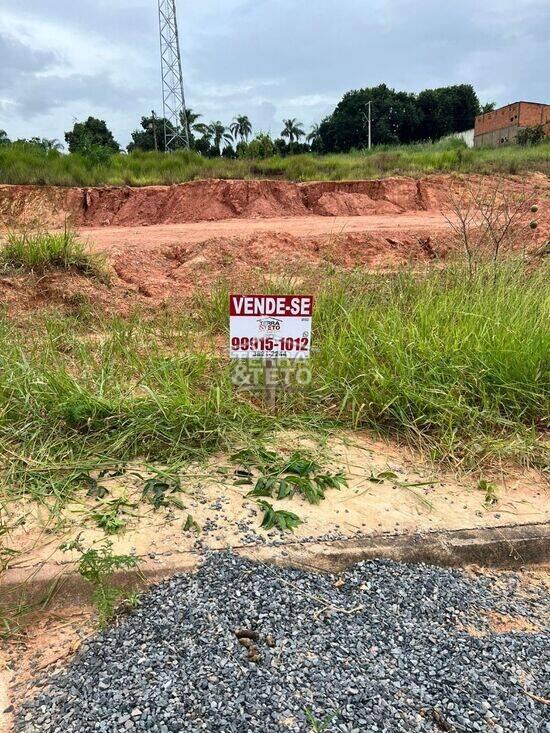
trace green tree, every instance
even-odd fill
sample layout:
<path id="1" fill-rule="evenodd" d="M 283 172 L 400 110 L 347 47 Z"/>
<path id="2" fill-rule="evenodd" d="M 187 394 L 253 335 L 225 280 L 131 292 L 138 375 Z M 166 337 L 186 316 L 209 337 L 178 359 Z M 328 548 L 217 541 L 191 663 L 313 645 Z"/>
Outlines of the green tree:
<path id="1" fill-rule="evenodd" d="M 145 116 L 141 118 L 141 130 L 138 129 L 131 133 L 132 140 L 127 147 L 128 152 L 135 150 L 152 151 L 156 149 L 162 152 L 165 152 L 165 125 L 170 123 L 165 118 L 157 116 L 153 111 L 150 116 Z M 188 126 L 190 147 L 194 148 L 195 138 L 194 134 L 202 124 L 195 122 L 202 116 L 198 113 L 195 113 L 191 108 L 186 109 Z"/>
<path id="2" fill-rule="evenodd" d="M 81 152 L 85 154 L 96 148 L 102 148 L 111 153 L 116 153 L 120 151 L 120 147 L 116 140 L 104 121 L 90 116 L 85 122 L 76 122 L 73 127 L 73 130 L 65 133 L 65 140 L 68 146 L 70 152 Z"/>
<path id="3" fill-rule="evenodd" d="M 230 126 L 229 129 L 235 140 L 239 137 L 241 142 L 243 141 L 248 142 L 248 138 L 252 132 L 252 125 L 247 115 L 241 115 L 235 117 Z"/>
<path id="4" fill-rule="evenodd" d="M 42 147 L 44 147 L 47 152 L 58 152 L 64 149 L 64 145 L 60 141 L 56 139 L 52 139 L 42 138 L 41 143 Z"/>
<path id="5" fill-rule="evenodd" d="M 269 134 L 259 133 L 248 143 L 244 142 L 240 142 L 237 147 L 237 154 L 239 158 L 262 159 L 272 157 L 276 151 L 273 141 Z"/>
<path id="6" fill-rule="evenodd" d="M 489 102 L 482 105 L 481 106 L 480 113 L 483 114 L 494 111 L 496 104 L 493 102 Z"/>
<path id="7" fill-rule="evenodd" d="M 319 132 L 320 142 L 326 152 L 346 152 L 353 148 L 360 149 L 368 146 L 368 102 L 372 102 L 372 139 L 375 144 L 386 144 L 409 143 L 415 139 L 421 117 L 414 95 L 406 92 L 398 92 L 382 84 L 376 87 L 347 92 L 331 116 L 322 121 Z"/>
<path id="8" fill-rule="evenodd" d="M 186 108 L 186 117 L 189 140 L 189 144 L 191 148 L 194 148 L 196 139 L 195 133 L 203 134 L 200 131 L 203 127 L 203 123 L 197 122 L 202 116 L 202 114 L 196 112 L 191 108 Z M 180 115 L 180 122 L 183 128 L 183 117 Z"/>
<path id="9" fill-rule="evenodd" d="M 35 136 L 35 137 L 28 139 L 22 138 L 15 141 L 15 144 L 26 145 L 37 147 L 48 153 L 61 151 L 64 147 L 57 139 L 40 138 Z"/>
<path id="10" fill-rule="evenodd" d="M 202 123 L 196 123 L 194 127 L 195 132 L 201 136 L 194 140 L 193 148 L 202 155 L 208 157 L 213 157 L 219 154 L 219 148 L 217 149 L 212 146 L 212 133 L 211 128 L 208 124 Z"/>
<path id="11" fill-rule="evenodd" d="M 11 142 L 7 135 L 7 134 L 4 130 L 0 129 L 0 145 L 7 145 Z"/>
<path id="12" fill-rule="evenodd" d="M 221 147 L 222 143 L 226 143 L 230 145 L 232 143 L 233 139 L 225 126 L 219 121 L 213 121 L 209 126 L 209 133 L 212 141 L 212 145 L 218 152 L 221 156 Z"/>
<path id="13" fill-rule="evenodd" d="M 280 134 L 284 138 L 288 138 L 289 143 L 293 143 L 295 141 L 299 141 L 300 137 L 304 137 L 305 133 L 302 127 L 302 123 L 298 122 L 296 118 L 290 118 L 292 119 L 283 120 L 284 127 Z"/>
<path id="14" fill-rule="evenodd" d="M 429 90 L 425 90 L 418 95 L 417 102 L 421 115 L 416 138 L 422 140 L 436 140 L 444 136 L 473 128 L 476 116 L 481 110 L 477 95 L 471 85 L 456 85 Z"/>
<path id="15" fill-rule="evenodd" d="M 397 91 L 383 85 L 347 92 L 332 114 L 323 120 L 319 128 L 319 136 L 315 146 L 325 152 L 346 152 L 353 148 L 361 149 L 368 145 L 368 102 L 372 102 L 372 139 L 375 144 L 406 144 L 420 140 L 434 140 L 451 133 L 471 129 L 480 108 L 476 93 L 471 85 L 458 85 L 423 91 L 418 95 Z"/>
<path id="16" fill-rule="evenodd" d="M 141 119 L 141 129 L 134 130 L 131 134 L 132 140 L 127 147 L 128 153 L 135 150 L 150 151 L 158 150 L 164 152 L 165 146 L 164 127 L 166 120 L 158 117 L 153 113 L 149 116 L 143 116 Z"/>
<path id="17" fill-rule="evenodd" d="M 307 136 L 306 138 L 307 142 L 312 143 L 316 142 L 319 139 L 320 135 L 320 126 L 318 123 L 314 123 L 311 128 L 311 130 Z"/>

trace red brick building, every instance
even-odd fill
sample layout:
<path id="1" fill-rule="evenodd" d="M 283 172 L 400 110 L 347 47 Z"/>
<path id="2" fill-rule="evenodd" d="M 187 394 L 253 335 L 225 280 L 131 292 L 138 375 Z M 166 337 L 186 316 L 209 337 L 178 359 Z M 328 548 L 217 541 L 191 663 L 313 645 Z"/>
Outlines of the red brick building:
<path id="1" fill-rule="evenodd" d="M 474 141 L 474 146 L 497 146 L 515 141 L 519 128 L 542 125 L 546 135 L 550 135 L 550 105 L 520 101 L 481 115 L 477 116 L 475 120 Z"/>

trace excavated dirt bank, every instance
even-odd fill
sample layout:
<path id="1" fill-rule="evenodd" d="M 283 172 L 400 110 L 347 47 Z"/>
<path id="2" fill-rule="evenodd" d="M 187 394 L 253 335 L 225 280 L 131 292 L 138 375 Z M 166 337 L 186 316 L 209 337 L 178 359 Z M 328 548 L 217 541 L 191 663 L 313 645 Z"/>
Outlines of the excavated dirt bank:
<path id="1" fill-rule="evenodd" d="M 170 224 L 240 218 L 254 219 L 287 216 L 355 216 L 379 214 L 396 215 L 406 212 L 439 210 L 446 207 L 450 188 L 461 185 L 461 178 L 448 175 L 434 175 L 418 179 L 407 177 L 395 177 L 377 180 L 338 182 L 291 183 L 266 180 L 200 180 L 172 186 L 73 188 L 42 186 L 0 186 L 0 223 L 9 226 L 24 225 L 38 225 L 42 227 L 59 227 L 68 220 L 73 226 L 128 226 Z M 526 186 L 549 190 L 549 178 L 541 174 L 534 174 L 528 177 L 510 177 L 503 179 L 505 190 L 522 192 Z M 484 178 L 471 176 L 469 181 L 484 180 L 489 186 L 496 178 L 488 176 Z"/>

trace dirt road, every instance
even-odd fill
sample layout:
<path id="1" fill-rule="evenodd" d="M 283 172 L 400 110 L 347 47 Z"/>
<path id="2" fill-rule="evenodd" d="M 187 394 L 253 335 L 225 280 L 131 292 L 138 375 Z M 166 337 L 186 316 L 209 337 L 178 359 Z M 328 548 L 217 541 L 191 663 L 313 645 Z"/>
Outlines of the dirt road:
<path id="1" fill-rule="evenodd" d="M 330 217 L 322 216 L 239 219 L 132 227 L 83 227 L 79 231 L 95 250 L 113 254 L 129 248 L 141 250 L 156 250 L 160 247 L 193 244 L 219 238 L 238 238 L 267 233 L 286 233 L 299 238 L 374 232 L 399 235 L 405 231 L 420 233 L 448 230 L 449 225 L 442 213 L 428 212 L 417 212 L 398 215 L 342 216 Z"/>

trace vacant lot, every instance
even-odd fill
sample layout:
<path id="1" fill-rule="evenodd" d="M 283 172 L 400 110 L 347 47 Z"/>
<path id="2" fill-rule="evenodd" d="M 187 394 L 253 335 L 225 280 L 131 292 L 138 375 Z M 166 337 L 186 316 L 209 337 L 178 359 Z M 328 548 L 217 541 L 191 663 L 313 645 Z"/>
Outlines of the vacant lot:
<path id="1" fill-rule="evenodd" d="M 523 176 L 421 176 L 350 182 L 196 181 L 182 186 L 110 187 L 0 186 L 0 210 L 4 227 L 0 249 L 0 535 L 0 568 L 7 590 L 0 599 L 0 633 L 7 638 L 5 677 L 19 704 L 30 678 L 71 654 L 91 617 L 62 586 L 65 573 L 77 571 L 103 626 L 118 612 L 140 604 L 137 594 L 113 579 L 114 572 L 141 569 L 162 576 L 179 563 L 191 568 L 206 550 L 233 547 L 263 557 L 315 562 L 317 549 L 339 542 L 438 530 L 524 525 L 547 520 L 548 417 L 550 413 L 548 247 L 548 177 L 539 172 Z M 382 614 L 372 630 L 360 606 L 379 573 L 399 578 L 386 602 L 392 610 L 418 586 L 418 576 L 431 578 L 434 597 L 462 603 L 462 613 L 451 618 L 438 602 L 430 608 L 441 628 L 440 655 L 467 647 L 474 660 L 491 649 L 507 681 L 504 695 L 477 696 L 478 682 L 494 664 L 467 665 L 472 692 L 443 710 L 439 702 L 447 687 L 430 684 L 428 698 L 399 701 L 389 712 L 432 732 L 449 722 L 515 720 L 520 731 L 538 723 L 541 593 L 535 590 L 537 613 L 465 577 L 383 564 L 367 565 L 331 581 L 225 559 L 212 562 L 191 584 L 212 572 L 222 586 L 238 576 L 257 577 L 250 593 L 272 598 L 271 581 L 284 584 L 276 613 L 304 625 L 297 667 L 316 669 L 308 647 L 322 644 L 322 663 L 338 671 L 340 682 L 334 696 L 313 676 L 304 678 L 314 695 L 295 703 L 271 702 L 268 730 L 327 730 L 332 716 L 337 730 L 353 730 L 354 706 L 339 713 L 354 655 L 334 650 L 319 613 L 343 603 L 354 612 L 333 625 L 336 634 L 409 633 L 409 620 L 395 626 L 392 612 Z M 227 356 L 228 292 L 314 293 L 315 301 L 310 379 L 279 386 L 274 410 L 263 402 L 261 364 L 257 390 L 243 389 Z M 18 717 L 18 730 L 82 729 L 72 682 L 87 688 L 85 651 L 76 664 L 51 681 L 56 705 L 44 712 L 40 694 Z M 193 666 L 219 698 L 216 643 L 232 644 L 228 659 L 243 646 L 226 626 L 264 611 L 244 595 L 243 606 L 220 605 L 215 614 L 224 627 L 216 642 L 195 646 L 202 663 Z M 134 644 L 133 623 L 157 635 L 157 603 L 170 605 L 182 579 L 153 591 L 138 614 L 94 642 L 95 659 L 112 644 Z M 153 702 L 143 711 L 135 701 L 125 712 L 100 693 L 87 699 L 88 722 L 142 729 L 163 723 Z M 388 685 L 407 684 L 433 665 L 433 629 L 414 638 L 421 656 L 416 668 L 394 675 L 397 648 L 388 646 L 373 693 L 386 695 Z M 236 685 L 275 659 L 283 675 L 296 671 L 283 632 L 234 665 Z M 288 581 L 327 601 L 284 604 Z M 489 621 L 474 622 L 481 602 L 508 634 L 495 641 Z M 250 701 L 245 711 L 251 722 L 265 718 L 265 709 Z M 181 713 L 179 682 L 164 678 L 175 692 L 168 703 Z M 122 670 L 122 661 L 111 653 L 100 674 L 112 679 L 111 664 Z M 127 689 L 138 690 L 140 678 L 127 669 L 122 678 Z M 182 155 L 163 158 L 163 166 L 191 163 Z M 517 674 L 521 684 L 509 682 L 511 668 L 526 653 Z M 420 595 L 410 618 L 425 611 Z M 184 714 L 193 730 L 195 704 Z M 134 165 L 139 156 L 112 161 Z M 16 659 L 23 677 L 10 674 Z M 519 644 L 513 655 L 503 656 L 510 644 Z M 218 712 L 204 719 L 217 726 Z M 74 155 L 59 164 L 74 165 Z"/>

